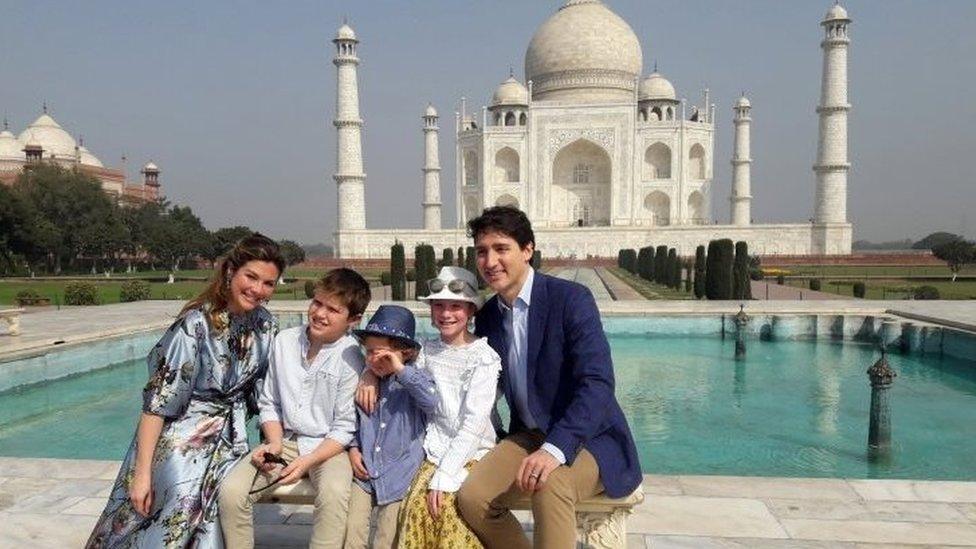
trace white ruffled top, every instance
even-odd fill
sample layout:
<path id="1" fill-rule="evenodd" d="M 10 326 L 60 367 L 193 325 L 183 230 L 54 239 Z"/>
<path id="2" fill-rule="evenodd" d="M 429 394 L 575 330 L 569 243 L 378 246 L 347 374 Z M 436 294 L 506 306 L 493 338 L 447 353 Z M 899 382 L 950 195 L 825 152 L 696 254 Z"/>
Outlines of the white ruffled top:
<path id="1" fill-rule="evenodd" d="M 428 419 L 424 447 L 428 461 L 438 466 L 427 489 L 456 493 L 467 476 L 466 463 L 484 456 L 496 443 L 495 431 L 491 421 L 501 366 L 501 359 L 484 338 L 462 346 L 449 346 L 437 338 L 426 340 L 423 344 L 425 367 L 434 377 L 440 397 L 436 414 Z"/>

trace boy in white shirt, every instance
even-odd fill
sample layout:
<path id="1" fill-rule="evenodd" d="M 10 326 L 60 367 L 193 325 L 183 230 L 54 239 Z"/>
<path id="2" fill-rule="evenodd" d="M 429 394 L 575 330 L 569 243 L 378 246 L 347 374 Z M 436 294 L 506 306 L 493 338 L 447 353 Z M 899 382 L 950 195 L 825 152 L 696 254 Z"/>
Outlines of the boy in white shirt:
<path id="1" fill-rule="evenodd" d="M 356 430 L 355 391 L 364 363 L 357 340 L 348 333 L 359 322 L 371 296 L 368 283 L 354 270 L 341 268 L 331 271 L 317 283 L 308 311 L 308 324 L 279 332 L 273 344 L 268 371 L 259 399 L 260 419 L 264 442 L 233 468 L 218 490 L 220 521 L 227 548 L 233 549 L 254 547 L 253 504 L 274 484 L 291 484 L 308 475 L 317 490 L 313 517 L 312 548 L 337 548 L 342 546 L 353 472 L 345 449 Z M 282 468 L 277 466 L 282 460 L 288 464 Z"/>

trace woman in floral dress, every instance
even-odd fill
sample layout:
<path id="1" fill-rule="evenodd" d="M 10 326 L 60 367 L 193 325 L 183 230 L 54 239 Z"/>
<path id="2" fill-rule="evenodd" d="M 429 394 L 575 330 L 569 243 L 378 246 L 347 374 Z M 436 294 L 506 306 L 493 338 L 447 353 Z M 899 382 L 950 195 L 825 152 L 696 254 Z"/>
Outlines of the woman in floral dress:
<path id="1" fill-rule="evenodd" d="M 216 488 L 237 459 L 248 452 L 245 420 L 265 375 L 271 341 L 278 328 L 272 315 L 261 305 L 269 299 L 286 264 L 276 243 L 257 233 L 240 241 L 219 264 L 210 283 L 201 295 L 187 303 L 176 320 L 148 355 L 150 379 L 143 391 L 143 406 L 136 435 L 128 450 L 106 506 L 87 543 L 87 548 L 223 548 L 218 518 Z"/>

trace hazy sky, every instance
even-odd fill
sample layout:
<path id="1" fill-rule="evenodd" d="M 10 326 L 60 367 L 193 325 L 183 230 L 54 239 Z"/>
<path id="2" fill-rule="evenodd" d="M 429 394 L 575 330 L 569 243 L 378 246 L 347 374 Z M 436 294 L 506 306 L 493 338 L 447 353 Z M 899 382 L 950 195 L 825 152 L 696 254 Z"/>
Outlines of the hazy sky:
<path id="1" fill-rule="evenodd" d="M 421 226 L 422 151 L 421 114 L 429 101 L 441 112 L 441 175 L 445 227 L 454 224 L 454 113 L 463 94 L 471 108 L 479 110 L 512 67 L 522 80 L 524 51 L 534 31 L 562 2 L 557 0 L 303 1 L 278 2 L 102 1 L 71 2 L 3 0 L 0 21 L 0 109 L 17 133 L 38 116 L 45 99 L 53 116 L 72 134 L 83 134 L 87 147 L 107 165 L 118 166 L 123 153 L 128 155 L 130 177 L 150 158 L 161 166 L 163 190 L 172 201 L 191 205 L 209 228 L 240 224 L 307 243 L 330 242 L 336 209 L 334 131 L 335 72 L 331 40 L 345 15 L 360 37 L 360 96 L 365 128 L 368 227 Z M 857 239 L 917 238 L 937 229 L 976 234 L 976 189 L 972 158 L 976 155 L 976 33 L 972 32 L 976 3 L 971 0 L 850 0 L 844 3 L 854 21 L 852 27 L 849 210 Z M 753 102 L 753 216 L 756 221 L 804 221 L 812 216 L 818 99 L 821 63 L 819 22 L 832 2 L 827 0 L 608 0 L 608 5 L 630 23 L 643 45 L 645 75 L 656 61 L 681 95 L 696 104 L 707 85 L 718 108 L 712 214 L 721 222 L 728 221 L 732 103 L 744 89 Z"/>

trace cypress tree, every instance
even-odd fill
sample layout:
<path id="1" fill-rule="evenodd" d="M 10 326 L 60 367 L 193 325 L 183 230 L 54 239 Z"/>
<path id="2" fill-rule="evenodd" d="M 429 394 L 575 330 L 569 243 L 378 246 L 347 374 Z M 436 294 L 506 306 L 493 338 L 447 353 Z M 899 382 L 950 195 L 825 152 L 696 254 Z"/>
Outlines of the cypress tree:
<path id="1" fill-rule="evenodd" d="M 406 272 L 404 250 L 402 243 L 396 242 L 391 248 L 391 299 L 394 301 L 404 301 L 406 297 Z"/>
<path id="2" fill-rule="evenodd" d="M 747 300 L 752 298 L 751 293 L 750 270 L 750 258 L 748 252 L 748 244 L 744 241 L 735 242 L 735 249 L 733 273 L 733 298 L 739 300 Z"/>
<path id="3" fill-rule="evenodd" d="M 624 255 L 624 261 L 623 268 L 629 272 L 633 274 L 637 274 L 637 250 L 632 249 L 621 250 Z"/>
<path id="4" fill-rule="evenodd" d="M 414 298 L 417 299 L 429 295 L 429 291 L 426 284 L 427 262 L 427 258 L 426 249 L 424 244 L 419 244 L 415 247 L 414 260 L 415 282 L 415 294 Z"/>
<path id="5" fill-rule="evenodd" d="M 685 274 L 684 283 L 684 289 L 686 293 L 691 293 L 692 289 L 693 269 L 693 263 L 689 260 L 684 261 L 684 270 Z"/>
<path id="6" fill-rule="evenodd" d="M 696 249 L 696 253 L 694 267 L 694 280 L 693 284 L 694 294 L 697 299 L 701 299 L 705 297 L 705 280 L 706 262 L 705 245 L 699 245 Z"/>
<path id="7" fill-rule="evenodd" d="M 477 268 L 477 259 L 474 246 L 468 246 L 465 251 L 465 268 L 472 272 L 476 276 L 479 285 L 479 289 L 484 289 L 487 285 L 481 276 Z"/>
<path id="8" fill-rule="evenodd" d="M 650 280 L 650 274 L 653 257 L 653 247 L 647 246 L 640 248 L 636 261 L 636 273 L 641 279 Z"/>
<path id="9" fill-rule="evenodd" d="M 653 279 L 656 283 L 667 285 L 667 280 L 670 275 L 667 264 L 668 247 L 665 245 L 660 245 L 655 249 L 654 258 Z"/>
<path id="10" fill-rule="evenodd" d="M 457 247 L 457 266 L 461 267 L 465 267 L 465 256 L 463 247 Z"/>
<path id="11" fill-rule="evenodd" d="M 617 261 L 617 267 L 623 269 L 625 268 L 624 265 L 625 264 L 626 250 L 622 249 L 621 248 L 618 252 Z"/>
<path id="12" fill-rule="evenodd" d="M 668 252 L 668 256 L 667 260 L 668 264 L 667 282 L 667 286 L 673 289 L 680 289 L 680 265 L 675 248 L 670 248 Z"/>
<path id="13" fill-rule="evenodd" d="M 450 266 L 454 265 L 454 253 L 453 248 L 448 247 L 443 249 L 442 256 L 441 266 Z"/>
<path id="14" fill-rule="evenodd" d="M 536 249 L 533 253 L 531 260 L 531 265 L 533 269 L 537 271 L 541 269 L 541 265 L 542 257 L 541 251 Z"/>
<path id="15" fill-rule="evenodd" d="M 706 297 L 711 300 L 727 300 L 732 299 L 733 285 L 733 277 L 734 243 L 729 239 L 710 241 L 706 261 Z"/>

